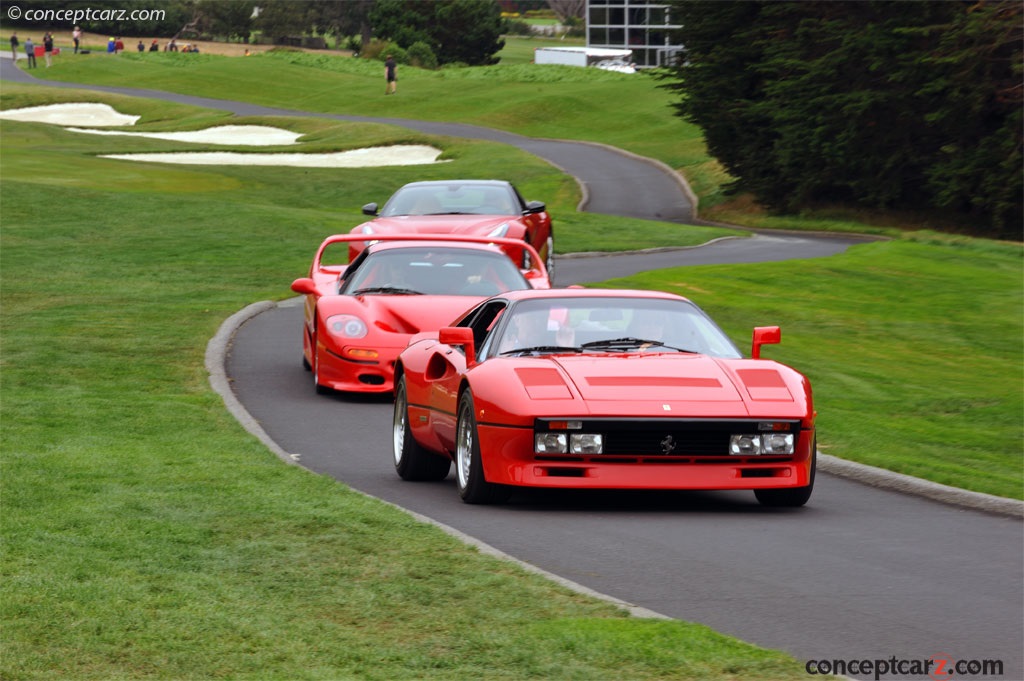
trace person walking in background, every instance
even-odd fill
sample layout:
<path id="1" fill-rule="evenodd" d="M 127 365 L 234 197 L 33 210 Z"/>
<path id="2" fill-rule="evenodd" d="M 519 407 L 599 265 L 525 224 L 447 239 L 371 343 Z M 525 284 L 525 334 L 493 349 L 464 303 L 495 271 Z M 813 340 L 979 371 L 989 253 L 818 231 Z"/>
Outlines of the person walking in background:
<path id="1" fill-rule="evenodd" d="M 45 62 L 47 68 L 51 67 L 51 58 L 54 47 L 54 40 L 52 35 L 50 32 L 46 32 L 43 39 Z"/>
<path id="2" fill-rule="evenodd" d="M 17 48 L 19 47 L 20 43 L 18 38 L 16 32 L 11 35 L 10 39 L 10 43 L 12 52 L 12 58 L 16 63 L 17 57 Z"/>
<path id="3" fill-rule="evenodd" d="M 37 64 L 35 54 L 35 46 L 30 37 L 25 39 L 24 48 L 28 59 L 27 68 L 36 68 Z"/>
<path id="4" fill-rule="evenodd" d="M 82 32 L 79 26 L 75 26 L 73 30 L 72 35 L 74 47 L 74 54 L 78 54 Z"/>
<path id="5" fill-rule="evenodd" d="M 151 52 L 159 52 L 159 43 L 157 39 L 154 39 L 151 44 L 149 48 L 150 53 Z"/>
<path id="6" fill-rule="evenodd" d="M 386 90 L 385 94 L 395 94 L 396 92 L 397 81 L 396 70 L 396 63 L 392 55 L 388 54 L 385 61 L 386 83 Z"/>

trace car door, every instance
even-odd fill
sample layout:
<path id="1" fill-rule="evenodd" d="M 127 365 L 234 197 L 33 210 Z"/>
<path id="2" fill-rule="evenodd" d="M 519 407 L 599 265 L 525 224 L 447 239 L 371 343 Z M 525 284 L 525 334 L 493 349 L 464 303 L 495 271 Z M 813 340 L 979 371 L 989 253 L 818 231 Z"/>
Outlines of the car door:
<path id="1" fill-rule="evenodd" d="M 428 399 L 435 433 L 442 446 L 449 450 L 454 451 L 459 389 L 467 372 L 467 356 L 464 348 L 437 344 L 424 377 L 429 387 Z M 472 328 L 473 332 L 475 356 L 485 345 L 487 336 L 494 327 L 507 305 L 505 299 L 489 299 L 470 312 L 456 326 Z M 487 357 L 480 357 L 477 361 L 483 361 Z"/>

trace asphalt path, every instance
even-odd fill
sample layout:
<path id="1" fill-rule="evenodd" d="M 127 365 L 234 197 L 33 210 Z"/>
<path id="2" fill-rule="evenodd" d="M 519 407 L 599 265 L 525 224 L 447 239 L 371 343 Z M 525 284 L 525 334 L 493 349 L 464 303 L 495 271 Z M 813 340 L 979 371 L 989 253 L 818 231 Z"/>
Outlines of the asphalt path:
<path id="1" fill-rule="evenodd" d="M 243 323 L 233 336 L 225 366 L 236 397 L 274 442 L 304 467 L 438 521 L 514 557 L 596 591 L 668 616 L 702 623 L 757 644 L 788 651 L 801 659 L 1001 660 L 1005 679 L 1024 679 L 1022 608 L 1024 539 L 1020 520 L 986 514 L 870 487 L 820 472 L 812 502 L 802 510 L 762 509 L 748 492 L 594 493 L 533 492 L 515 495 L 509 504 L 495 507 L 468 506 L 459 502 L 452 479 L 438 483 L 405 483 L 394 474 L 390 451 L 391 404 L 390 399 L 314 394 L 311 376 L 301 367 L 301 308 L 297 299 L 273 306 Z M 653 164 L 595 145 L 537 140 L 466 126 L 307 113 L 137 89 L 94 87 L 98 90 L 177 101 L 248 114 L 298 115 L 392 123 L 433 133 L 499 140 L 534 152 L 576 176 L 588 195 L 588 211 L 685 222 L 695 221 L 685 186 Z M 762 234 L 749 239 L 724 240 L 701 248 L 611 257 L 559 259 L 560 284 L 592 282 L 647 269 L 702 263 L 742 263 L 831 255 L 857 242 L 854 238 Z M 25 80 L 9 60 L 0 60 L 3 79 Z"/>

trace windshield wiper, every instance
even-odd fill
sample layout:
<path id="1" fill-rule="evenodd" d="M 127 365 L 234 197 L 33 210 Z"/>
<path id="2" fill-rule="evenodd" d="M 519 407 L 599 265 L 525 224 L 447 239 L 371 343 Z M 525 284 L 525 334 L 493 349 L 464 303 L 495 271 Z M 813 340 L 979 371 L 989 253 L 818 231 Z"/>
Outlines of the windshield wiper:
<path id="1" fill-rule="evenodd" d="M 352 295 L 375 294 L 415 295 L 424 295 L 419 291 L 407 288 L 388 286 L 381 286 L 379 287 L 373 287 L 357 289 Z"/>
<path id="2" fill-rule="evenodd" d="M 582 344 L 581 347 L 586 350 L 626 350 L 640 348 L 647 346 L 655 346 L 686 353 L 696 354 L 694 351 L 669 345 L 660 341 L 633 337 L 621 337 L 623 338 L 608 339 L 589 342 Z"/>
<path id="3" fill-rule="evenodd" d="M 564 352 L 579 353 L 583 351 L 578 347 L 572 346 L 543 345 L 521 348 L 517 348 L 505 351 L 499 353 L 499 356 L 518 354 L 553 353 L 560 352 Z"/>

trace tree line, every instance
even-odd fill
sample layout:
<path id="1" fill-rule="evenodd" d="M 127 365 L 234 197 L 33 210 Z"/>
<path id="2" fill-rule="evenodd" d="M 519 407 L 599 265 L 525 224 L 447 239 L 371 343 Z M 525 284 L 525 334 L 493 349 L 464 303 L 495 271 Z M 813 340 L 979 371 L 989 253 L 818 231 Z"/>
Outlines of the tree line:
<path id="1" fill-rule="evenodd" d="M 84 31 L 111 35 L 167 37 L 250 41 L 257 37 L 270 43 L 342 47 L 361 51 L 374 39 L 391 43 L 402 55 L 416 44 L 430 65 L 454 64 L 481 65 L 496 63 L 496 54 L 505 46 L 501 38 L 504 25 L 499 4 L 491 0 L 167 0 L 154 4 L 153 0 L 94 0 L 78 3 L 68 0 L 23 0 L 19 3 L 24 15 L 39 16 L 34 10 L 66 11 L 80 5 L 103 19 L 82 25 Z M 133 10 L 151 10 L 155 7 L 164 11 L 161 18 L 153 19 L 150 12 L 143 13 L 145 20 L 132 21 Z"/>
<path id="2" fill-rule="evenodd" d="M 751 193 L 765 206 L 791 213 L 822 205 L 847 205 L 946 212 L 992 237 L 1021 239 L 1024 186 L 1022 151 L 1022 5 L 1016 1 L 891 2 L 875 1 L 732 2 L 672 0 L 672 21 L 681 25 L 674 42 L 684 45 L 678 64 L 666 73 L 664 86 L 678 93 L 676 113 L 702 128 L 709 150 L 735 179 L 731 189 Z"/>

